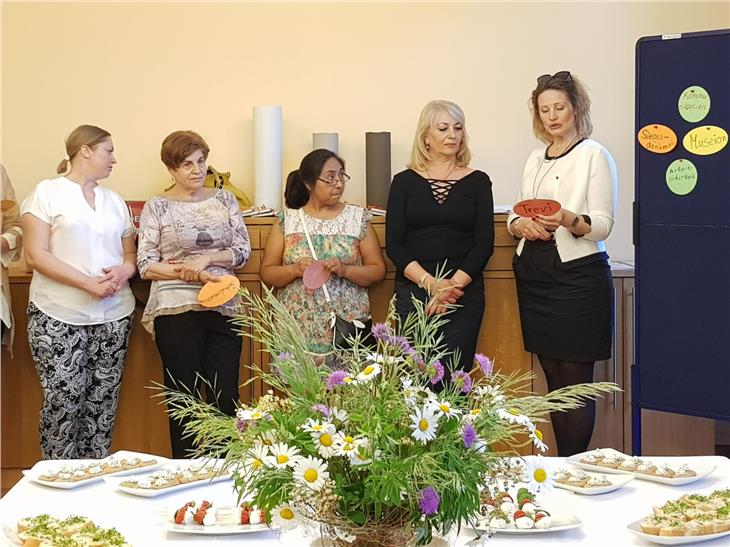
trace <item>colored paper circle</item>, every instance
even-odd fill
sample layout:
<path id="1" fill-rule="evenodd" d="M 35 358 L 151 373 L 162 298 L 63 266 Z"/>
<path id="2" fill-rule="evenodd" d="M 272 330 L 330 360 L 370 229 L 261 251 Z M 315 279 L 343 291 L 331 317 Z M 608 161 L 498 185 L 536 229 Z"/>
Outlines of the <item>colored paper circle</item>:
<path id="1" fill-rule="evenodd" d="M 236 276 L 230 275 L 220 276 L 217 281 L 209 281 L 200 290 L 198 298 L 200 305 L 207 307 L 217 307 L 226 303 L 235 297 L 240 287 L 240 282 Z"/>
<path id="2" fill-rule="evenodd" d="M 710 155 L 718 152 L 726 146 L 728 142 L 728 133 L 723 128 L 708 125 L 695 128 L 688 132 L 683 139 L 683 145 L 685 149 L 694 154 L 701 155 Z"/>
<path id="3" fill-rule="evenodd" d="M 513 208 L 514 213 L 523 217 L 532 217 L 538 214 L 548 216 L 555 214 L 561 209 L 561 204 L 557 201 L 546 199 L 531 199 L 527 200 L 524 200 L 516 204 Z"/>
<path id="4" fill-rule="evenodd" d="M 670 164 L 666 171 L 666 183 L 670 190 L 675 194 L 682 196 L 686 195 L 693 191 L 697 183 L 698 175 L 696 167 L 690 160 L 684 159 L 677 159 Z"/>
<path id="5" fill-rule="evenodd" d="M 643 147 L 651 152 L 660 154 L 667 153 L 674 149 L 677 143 L 677 137 L 674 131 L 669 127 L 659 124 L 651 124 L 645 126 L 640 129 L 637 135 L 638 141 Z"/>
<path id="6" fill-rule="evenodd" d="M 303 274 L 303 283 L 305 287 L 310 290 L 314 290 L 318 289 L 326 283 L 330 277 L 331 273 L 330 271 L 324 268 L 324 263 L 320 261 L 314 261 L 306 268 Z"/>
<path id="7" fill-rule="evenodd" d="M 678 102 L 678 108 L 680 116 L 685 120 L 692 123 L 698 122 L 704 119 L 709 112 L 711 103 L 710 95 L 705 89 L 699 86 L 690 86 L 681 92 Z"/>

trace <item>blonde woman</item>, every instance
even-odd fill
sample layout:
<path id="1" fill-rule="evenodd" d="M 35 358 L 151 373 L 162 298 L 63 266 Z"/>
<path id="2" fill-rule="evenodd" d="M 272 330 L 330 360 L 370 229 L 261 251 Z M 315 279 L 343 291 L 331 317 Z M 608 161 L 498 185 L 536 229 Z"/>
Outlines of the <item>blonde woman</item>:
<path id="1" fill-rule="evenodd" d="M 66 140 L 66 154 L 56 170 L 61 177 L 40 182 L 22 205 L 22 222 L 27 263 L 34 269 L 28 308 L 28 334 L 31 351 L 44 390 L 40 421 L 41 448 L 45 459 L 101 458 L 108 454 L 115 420 L 119 392 L 135 302 L 128 281 L 136 272 L 136 252 L 133 226 L 126 204 L 118 194 L 97 182 L 109 176 L 116 162 L 113 143 L 109 132 L 91 125 L 82 125 L 75 129 Z"/>
<path id="2" fill-rule="evenodd" d="M 449 320 L 443 328 L 444 340 L 449 350 L 459 350 L 461 356 L 455 368 L 466 371 L 471 369 L 485 304 L 482 272 L 493 251 L 494 234 L 493 223 L 493 202 L 490 178 L 485 172 L 469 167 L 471 158 L 463 110 L 451 101 L 430 101 L 421 111 L 408 168 L 393 178 L 387 208 L 386 251 L 396 267 L 395 295 L 397 311 L 403 319 L 413 310 L 412 295 L 426 303 L 428 313 L 445 314 L 449 304 L 459 304 L 448 316 Z M 445 278 L 435 279 L 440 268 L 446 273 Z"/>
<path id="3" fill-rule="evenodd" d="M 523 337 L 526 351 L 537 354 L 551 391 L 573 384 L 593 382 L 594 361 L 610 358 L 612 341 L 613 287 L 604 241 L 613 229 L 617 176 L 615 164 L 607 149 L 589 137 L 592 131 L 589 97 L 582 83 L 568 71 L 540 76 L 530 99 L 534 135 L 546 145 L 532 152 L 525 165 L 519 200 L 539 198 L 557 200 L 563 208 L 551 216 L 537 215 L 533 218 L 512 214 L 508 220 L 509 231 L 521 240 L 517 247 L 514 263 Z M 587 450 L 594 428 L 595 402 L 591 400 L 584 407 L 569 412 L 553 413 L 552 420 L 559 456 L 567 456 Z"/>

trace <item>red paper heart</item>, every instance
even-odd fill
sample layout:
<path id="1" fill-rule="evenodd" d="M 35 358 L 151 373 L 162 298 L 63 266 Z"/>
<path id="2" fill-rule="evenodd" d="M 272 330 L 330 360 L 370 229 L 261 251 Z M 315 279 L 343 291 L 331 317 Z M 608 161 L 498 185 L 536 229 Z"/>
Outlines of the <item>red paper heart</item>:
<path id="1" fill-rule="evenodd" d="M 561 208 L 561 204 L 557 201 L 546 199 L 531 199 L 527 200 L 524 200 L 516 204 L 513 208 L 514 213 L 523 217 L 533 217 L 538 214 L 549 216 L 558 212 Z"/>

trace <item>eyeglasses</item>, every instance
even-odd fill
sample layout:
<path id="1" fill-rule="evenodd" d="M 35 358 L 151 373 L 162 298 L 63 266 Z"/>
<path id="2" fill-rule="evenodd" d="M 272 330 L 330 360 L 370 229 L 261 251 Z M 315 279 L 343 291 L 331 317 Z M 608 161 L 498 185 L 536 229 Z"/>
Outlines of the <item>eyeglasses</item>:
<path id="1" fill-rule="evenodd" d="M 573 81 L 571 73 L 568 71 L 559 71 L 552 75 L 548 74 L 544 74 L 538 77 L 537 80 L 538 87 L 546 86 L 549 82 L 554 81 L 572 83 Z"/>
<path id="2" fill-rule="evenodd" d="M 318 177 L 317 180 L 321 181 L 330 186 L 335 184 L 336 180 L 340 180 L 344 186 L 351 178 L 348 174 L 343 171 L 341 171 L 335 175 L 331 175 L 325 178 Z"/>

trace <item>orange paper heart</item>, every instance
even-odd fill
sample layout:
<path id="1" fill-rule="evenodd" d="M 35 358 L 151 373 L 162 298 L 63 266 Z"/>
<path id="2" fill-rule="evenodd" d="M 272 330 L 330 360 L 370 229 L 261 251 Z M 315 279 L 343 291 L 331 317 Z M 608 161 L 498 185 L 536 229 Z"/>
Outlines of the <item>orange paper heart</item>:
<path id="1" fill-rule="evenodd" d="M 230 275 L 221 276 L 217 281 L 209 281 L 200 289 L 198 300 L 201 305 L 210 308 L 221 306 L 235 297 L 240 287 L 240 282 L 237 277 Z"/>

